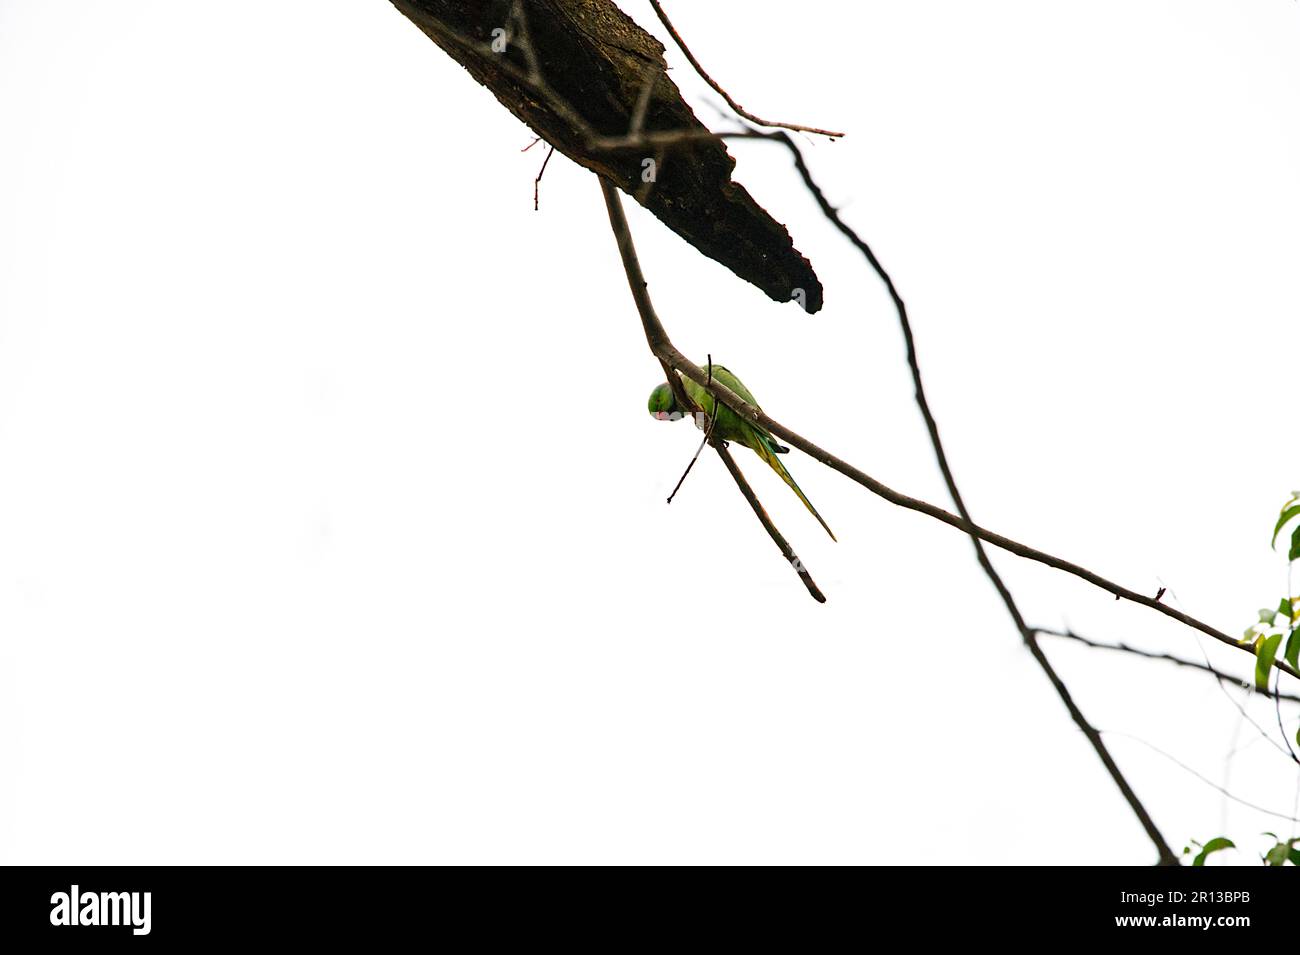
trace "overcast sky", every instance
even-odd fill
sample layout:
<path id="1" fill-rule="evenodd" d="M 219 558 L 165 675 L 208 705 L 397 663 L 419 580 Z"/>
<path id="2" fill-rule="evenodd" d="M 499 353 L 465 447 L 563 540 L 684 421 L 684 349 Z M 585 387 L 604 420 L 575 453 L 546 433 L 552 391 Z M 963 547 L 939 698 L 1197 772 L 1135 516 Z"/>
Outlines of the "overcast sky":
<path id="1" fill-rule="evenodd" d="M 644 401 L 661 374 L 645 347 L 593 175 L 556 154 L 531 205 L 542 152 L 522 125 L 385 0 L 203 3 L 0 0 L 0 832 L 0 860 L 42 864 L 299 862 L 1151 863 L 1153 848 L 1025 649 L 960 532 L 886 503 L 794 451 L 786 463 L 840 538 L 833 544 L 777 478 L 744 449 L 736 458 L 830 599 L 814 604 L 764 534 L 714 455 L 703 457 L 671 507 L 663 501 L 699 441 L 691 427 L 652 422 Z M 971 510 L 980 522 L 1169 602 L 1235 635 L 1286 591 L 1286 563 L 1267 544 L 1278 507 L 1300 483 L 1295 365 L 1300 249 L 1300 7 L 1285 1 L 675 3 L 664 4 L 710 72 L 760 115 L 846 130 L 843 141 L 804 144 L 814 175 L 892 271 L 911 310 L 932 403 Z M 948 505 L 911 393 L 897 320 L 877 280 L 818 213 L 780 148 L 736 142 L 737 177 L 790 231 L 827 286 L 819 315 L 769 301 L 629 202 L 629 215 L 657 308 L 679 347 L 737 371 L 771 415 L 900 490 Z M 1113 751 L 1172 846 L 1225 834 L 1246 848 L 1219 861 L 1246 863 L 1294 823 L 1242 808 L 1133 738 L 1146 741 L 1221 784 L 1228 750 L 1233 795 L 1295 817 L 1296 767 L 1254 731 L 1210 677 L 1152 662 L 1046 643 L 1086 714 L 1111 736 Z M 1060 573 L 994 553 L 1029 620 L 1251 672 L 1253 660 Z M 706 123 L 724 126 L 721 105 L 672 48 L 673 75 Z M 629 16 L 665 39 L 646 2 L 623 0 Z M 1250 716 L 1278 737 L 1272 705 L 1255 699 Z"/>

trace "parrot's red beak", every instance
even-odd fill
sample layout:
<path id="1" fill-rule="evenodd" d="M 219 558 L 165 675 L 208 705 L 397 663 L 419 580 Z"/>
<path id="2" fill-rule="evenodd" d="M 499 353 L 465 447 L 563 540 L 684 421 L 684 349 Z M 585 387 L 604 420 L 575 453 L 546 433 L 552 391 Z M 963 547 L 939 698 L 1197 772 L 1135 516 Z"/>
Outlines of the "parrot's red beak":
<path id="1" fill-rule="evenodd" d="M 655 412 L 654 416 L 656 420 L 667 420 L 669 417 L 669 413 L 665 411 L 658 411 L 660 412 Z"/>

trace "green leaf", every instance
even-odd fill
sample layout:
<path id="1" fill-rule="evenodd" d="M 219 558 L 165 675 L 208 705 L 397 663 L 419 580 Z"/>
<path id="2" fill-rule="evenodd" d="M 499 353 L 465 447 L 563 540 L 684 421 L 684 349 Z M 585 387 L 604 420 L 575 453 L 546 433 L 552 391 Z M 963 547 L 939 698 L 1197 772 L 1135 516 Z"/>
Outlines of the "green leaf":
<path id="1" fill-rule="evenodd" d="M 1259 622 L 1263 624 L 1271 626 L 1274 622 L 1276 615 L 1276 611 L 1267 608 L 1263 608 L 1258 611 Z"/>
<path id="2" fill-rule="evenodd" d="M 1288 561 L 1293 561 L 1300 560 L 1300 526 L 1298 526 L 1293 533 L 1291 547 L 1288 556 Z"/>
<path id="3" fill-rule="evenodd" d="M 1285 843 L 1279 842 L 1270 850 L 1265 857 L 1265 863 L 1269 866 L 1282 866 L 1287 860 L 1291 849 L 1289 845 Z"/>
<path id="4" fill-rule="evenodd" d="M 1294 668 L 1300 668 L 1300 628 L 1290 632 L 1284 656 L 1287 662 Z"/>
<path id="5" fill-rule="evenodd" d="M 1211 853 L 1230 848 L 1235 848 L 1235 844 L 1230 840 L 1224 837 L 1217 837 L 1208 841 L 1202 848 L 1200 852 L 1194 859 L 1192 865 L 1196 867 L 1204 866 L 1206 858 Z"/>
<path id="6" fill-rule="evenodd" d="M 1275 614 L 1282 616 L 1287 620 L 1289 620 L 1291 616 L 1291 602 L 1290 598 L 1283 597 Z"/>
<path id="7" fill-rule="evenodd" d="M 1271 669 L 1282 639 L 1282 634 L 1275 634 L 1264 639 L 1257 650 L 1257 659 L 1255 679 L 1257 689 L 1267 690 Z"/>
<path id="8" fill-rule="evenodd" d="M 1292 865 L 1300 867 L 1300 849 L 1291 848 L 1288 853 L 1288 857 Z"/>
<path id="9" fill-rule="evenodd" d="M 1275 547 L 1277 538 L 1283 527 L 1287 523 L 1292 519 L 1300 515 L 1300 503 L 1286 508 L 1282 511 L 1274 530 L 1271 545 Z"/>

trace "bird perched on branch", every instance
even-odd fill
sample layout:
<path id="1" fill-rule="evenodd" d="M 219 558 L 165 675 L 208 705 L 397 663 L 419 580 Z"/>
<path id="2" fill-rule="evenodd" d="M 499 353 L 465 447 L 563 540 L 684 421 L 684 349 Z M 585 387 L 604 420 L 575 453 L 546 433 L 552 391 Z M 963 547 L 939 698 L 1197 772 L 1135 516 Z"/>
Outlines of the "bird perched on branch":
<path id="1" fill-rule="evenodd" d="M 738 443 L 752 450 L 773 469 L 800 499 L 834 541 L 835 535 L 799 487 L 777 456 L 789 452 L 788 448 L 781 445 L 762 427 L 746 420 L 724 404 L 717 402 L 706 388 L 684 376 L 679 376 L 685 392 L 701 413 L 696 419 L 698 426 L 725 441 Z M 652 390 L 647 409 L 656 420 L 678 420 L 696 409 L 681 408 L 669 384 L 665 381 Z M 721 365 L 709 363 L 711 377 L 753 406 L 759 407 L 752 394 L 737 376 Z"/>

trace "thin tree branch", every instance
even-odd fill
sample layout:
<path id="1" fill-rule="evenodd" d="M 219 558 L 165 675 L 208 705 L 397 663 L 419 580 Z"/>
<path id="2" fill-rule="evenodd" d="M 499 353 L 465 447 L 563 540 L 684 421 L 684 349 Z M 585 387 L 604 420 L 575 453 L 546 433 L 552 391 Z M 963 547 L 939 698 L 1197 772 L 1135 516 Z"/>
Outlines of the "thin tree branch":
<path id="1" fill-rule="evenodd" d="M 728 450 L 720 439 L 713 438 L 710 442 L 721 458 L 745 498 L 749 503 L 755 514 L 786 560 L 796 572 L 812 597 L 820 603 L 825 603 L 826 599 L 800 559 L 771 520 Z"/>
<path id="2" fill-rule="evenodd" d="M 1237 701 L 1220 680 L 1216 685 L 1221 691 L 1226 699 L 1239 711 L 1241 715 L 1256 731 L 1259 737 L 1265 740 L 1277 750 L 1285 755 L 1287 751 L 1268 735 L 1267 731 L 1262 728 L 1247 712 L 1244 703 Z M 1205 664 L 1210 665 L 1209 656 L 1198 637 L 1198 648 L 1201 652 Z"/>
<path id="3" fill-rule="evenodd" d="M 684 482 L 693 468 L 703 450 L 704 446 L 708 443 L 715 425 L 718 411 L 722 407 L 720 403 L 715 402 L 713 414 L 709 417 L 707 428 L 699 446 L 667 499 L 666 503 L 671 504 Z"/>
<path id="4" fill-rule="evenodd" d="M 1044 628 L 1034 628 L 1036 633 L 1069 640 L 1091 648 L 1125 653 L 1145 659 L 1169 662 L 1177 666 L 1194 669 L 1211 674 L 1221 682 L 1239 686 L 1245 682 L 1242 678 L 1218 669 L 1208 664 L 1169 654 L 1144 650 L 1122 642 L 1108 643 L 1094 640 L 1078 634 L 1071 630 L 1062 631 Z M 1256 688 L 1256 692 L 1271 698 L 1300 703 L 1300 696 L 1288 693 L 1265 689 Z"/>
<path id="5" fill-rule="evenodd" d="M 1247 683 L 1215 669 L 1201 645 L 1204 663 L 1200 664 L 1165 655 L 1159 655 L 1136 650 L 1125 645 L 1105 645 L 1086 640 L 1072 633 L 1040 629 L 1037 633 L 1074 639 L 1086 645 L 1124 650 L 1140 656 L 1165 659 L 1216 675 L 1216 686 L 1240 717 L 1234 739 L 1242 723 L 1247 723 L 1255 730 L 1258 739 L 1262 739 L 1284 756 L 1294 759 L 1294 754 L 1277 742 L 1248 712 L 1245 705 L 1237 700 L 1229 689 L 1229 685 L 1242 686 L 1249 691 L 1256 691 L 1267 697 L 1272 697 L 1278 710 L 1279 727 L 1285 741 L 1286 737 L 1281 720 L 1280 699 L 1266 688 L 1260 691 L 1251 683 Z"/>
<path id="6" fill-rule="evenodd" d="M 1113 758 L 1097 730 L 1089 723 L 1039 644 L 1036 634 L 1027 624 L 1012 595 L 991 561 L 955 480 L 926 394 L 912 329 L 906 306 L 891 277 L 867 243 L 843 221 L 818 188 L 811 190 L 824 215 L 863 255 L 884 284 L 895 307 L 905 342 L 907 359 L 914 385 L 915 401 L 923 417 L 935 456 L 948 490 L 960 516 L 962 528 L 970 538 L 980 565 L 1000 597 L 1028 649 L 1050 682 L 1075 723 L 1081 729 L 1156 848 L 1162 865 L 1180 865 L 1179 858 L 1169 845 Z M 803 162 L 801 154 L 795 148 L 795 156 L 806 184 L 812 184 L 812 178 Z M 792 147 L 790 138 L 781 134 Z"/>
<path id="7" fill-rule="evenodd" d="M 1268 809 L 1240 798 L 1170 754 L 1143 739 L 1130 734 L 1114 731 L 1104 730 L 1105 735 L 1111 737 L 1119 737 L 1131 740 L 1144 746 L 1167 759 L 1230 799 L 1253 810 L 1288 821 L 1300 822 L 1296 817 Z"/>
<path id="8" fill-rule="evenodd" d="M 675 351 L 649 297 L 647 284 L 641 269 L 626 217 L 613 185 L 601 177 L 601 185 L 610 222 L 637 311 L 640 316 L 649 348 L 660 362 L 679 407 L 685 410 L 698 410 L 672 368 L 664 359 L 661 352 L 666 349 Z M 711 385 L 713 376 L 709 375 L 704 379 Z"/>
<path id="9" fill-rule="evenodd" d="M 673 25 L 658 0 L 649 0 L 650 4 L 675 43 L 698 75 L 716 92 L 721 95 L 733 111 L 756 125 L 773 128 L 781 128 L 826 136 L 833 139 L 843 137 L 844 133 L 796 124 L 765 120 L 747 111 L 716 81 L 712 78 L 693 54 Z"/>
<path id="10" fill-rule="evenodd" d="M 1177 866 L 1181 864 L 1178 856 L 1169 845 L 1114 760 L 1104 742 L 1099 731 L 1088 722 L 1074 701 L 1067 687 L 1047 658 L 1036 638 L 1025 627 L 1026 644 L 1032 655 L 1051 683 L 1076 724 L 1086 737 L 1157 850 L 1160 865 Z M 1017 624 L 1024 628 L 1023 619 L 1017 619 Z M 1018 617 L 1018 612 L 1013 609 L 1012 613 Z"/>
<path id="11" fill-rule="evenodd" d="M 540 183 L 544 174 L 550 159 L 554 153 L 554 148 L 552 145 L 548 151 L 541 167 L 534 181 L 534 211 L 539 211 L 539 193 Z"/>

